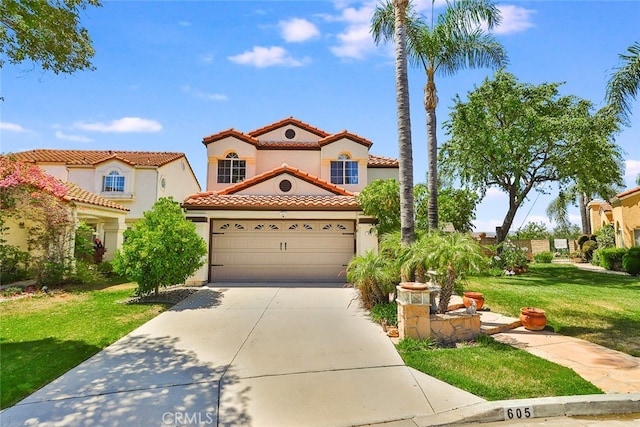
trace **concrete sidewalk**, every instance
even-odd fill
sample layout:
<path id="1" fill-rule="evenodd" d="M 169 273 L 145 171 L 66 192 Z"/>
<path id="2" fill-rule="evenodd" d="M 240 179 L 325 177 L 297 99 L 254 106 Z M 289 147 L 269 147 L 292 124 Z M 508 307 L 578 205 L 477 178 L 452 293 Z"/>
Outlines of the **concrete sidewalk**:
<path id="1" fill-rule="evenodd" d="M 209 289 L 205 288 L 149 322 L 48 385 L 0 414 L 0 425 L 5 426 L 31 425 L 46 426 L 158 426 L 167 425 L 286 426 L 351 426 L 412 419 L 417 416 L 427 416 L 484 401 L 475 396 L 406 367 L 380 326 L 372 322 L 358 304 L 353 289 L 307 288 L 259 288 Z"/>

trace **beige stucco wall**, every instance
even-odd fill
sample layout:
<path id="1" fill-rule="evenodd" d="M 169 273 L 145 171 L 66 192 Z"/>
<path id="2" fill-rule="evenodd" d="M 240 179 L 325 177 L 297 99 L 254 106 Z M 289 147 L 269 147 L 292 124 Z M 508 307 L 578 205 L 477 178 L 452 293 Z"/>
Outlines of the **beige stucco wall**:
<path id="1" fill-rule="evenodd" d="M 336 160 L 340 155 L 345 154 L 349 155 L 352 161 L 358 161 L 358 184 L 341 184 L 340 186 L 351 192 L 360 192 L 366 185 L 368 181 L 367 171 L 368 159 L 368 147 L 345 138 L 343 138 L 330 144 L 326 145 L 321 148 L 321 156 L 322 160 L 320 177 L 328 182 L 331 182 L 330 167 L 331 161 Z"/>
<path id="2" fill-rule="evenodd" d="M 298 150 L 259 150 L 256 162 L 256 174 L 258 174 L 272 170 L 285 164 L 301 170 L 309 174 L 320 177 L 321 172 L 320 165 L 320 151 Z M 248 178 L 252 177 L 248 175 Z"/>
<path id="3" fill-rule="evenodd" d="M 391 179 L 399 180 L 399 168 L 367 168 L 367 185 L 374 181 L 378 179 L 386 180 Z"/>
<path id="4" fill-rule="evenodd" d="M 192 173 L 185 159 L 181 159 L 162 166 L 158 170 L 157 181 L 154 185 L 157 190 L 157 197 L 173 197 L 176 201 L 181 202 L 189 195 L 197 193 L 201 191 L 200 185 L 195 177 Z M 164 178 L 164 187 L 161 183 Z"/>
<path id="5" fill-rule="evenodd" d="M 98 194 L 100 194 L 102 189 L 102 177 L 98 181 L 96 178 L 96 172 L 94 168 L 88 168 L 84 167 L 82 168 L 72 167 L 68 169 L 68 175 L 66 181 L 74 183 L 84 190 Z"/>
<path id="6" fill-rule="evenodd" d="M 634 240 L 634 230 L 640 230 L 640 191 L 621 199 L 613 204 L 613 223 L 616 234 L 616 246 L 622 247 L 640 246 L 640 241 Z"/>
<path id="7" fill-rule="evenodd" d="M 288 174 L 282 174 L 275 178 L 252 186 L 248 189 L 241 191 L 235 194 L 260 195 L 331 195 L 334 194 L 317 186 Z M 289 180 L 292 184 L 292 190 L 284 194 L 279 188 L 279 183 L 284 180 Z"/>
<path id="8" fill-rule="evenodd" d="M 68 171 L 65 165 L 51 165 L 38 163 L 38 167 L 40 168 L 46 173 L 54 177 L 63 181 L 68 181 Z"/>
<path id="9" fill-rule="evenodd" d="M 304 129 L 302 129 L 296 126 L 288 125 L 283 127 L 282 127 L 263 134 L 256 138 L 260 141 L 280 141 L 303 142 L 315 142 L 319 141 L 320 137 Z M 287 130 L 291 129 L 295 131 L 295 138 L 290 139 L 285 136 Z"/>

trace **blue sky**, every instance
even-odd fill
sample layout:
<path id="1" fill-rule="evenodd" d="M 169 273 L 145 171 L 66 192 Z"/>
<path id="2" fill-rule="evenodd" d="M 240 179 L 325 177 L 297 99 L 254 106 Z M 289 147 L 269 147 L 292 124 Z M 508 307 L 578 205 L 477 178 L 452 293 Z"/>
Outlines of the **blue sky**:
<path id="1" fill-rule="evenodd" d="M 374 141 L 371 153 L 397 158 L 397 141 L 393 45 L 375 46 L 368 30 L 376 1 L 114 1 L 104 0 L 102 8 L 90 8 L 82 13 L 82 22 L 94 40 L 96 70 L 67 76 L 44 72 L 30 63 L 2 67 L 0 135 L 2 153 L 40 148 L 175 151 L 185 152 L 202 186 L 206 183 L 206 151 L 201 138 L 231 127 L 247 132 L 290 116 L 332 133 L 345 129 Z M 503 24 L 494 31 L 510 55 L 507 70 L 526 83 L 565 82 L 560 92 L 589 99 L 598 107 L 603 105 L 606 83 L 618 61 L 618 55 L 640 39 L 640 1 L 507 1 L 497 3 L 503 12 Z M 416 184 L 426 181 L 426 133 L 422 94 L 425 79 L 422 70 L 412 68 L 409 75 Z M 484 69 L 460 71 L 456 76 L 436 78 L 440 103 L 437 111 L 439 124 L 447 119 L 453 96 L 469 92 L 493 71 Z M 633 187 L 634 178 L 640 171 L 640 104 L 633 105 L 632 127 L 624 129 L 615 139 L 625 152 L 627 189 Z M 476 231 L 491 231 L 500 224 L 507 210 L 507 197 L 491 189 L 477 209 Z M 551 197 L 534 194 L 516 216 L 512 231 L 528 221 L 548 221 L 544 211 Z M 425 16 L 431 13 L 431 0 L 413 2 Z M 447 137 L 439 130 L 438 139 L 442 143 Z"/>

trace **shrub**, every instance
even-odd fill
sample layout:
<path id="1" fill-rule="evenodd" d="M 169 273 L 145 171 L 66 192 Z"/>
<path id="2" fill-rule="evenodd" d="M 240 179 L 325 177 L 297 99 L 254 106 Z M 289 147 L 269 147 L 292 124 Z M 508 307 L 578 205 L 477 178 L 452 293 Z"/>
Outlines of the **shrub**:
<path id="1" fill-rule="evenodd" d="M 372 318 L 376 322 L 381 323 L 384 321 L 388 325 L 397 326 L 398 323 L 397 318 L 397 306 L 396 302 L 387 303 L 377 304 L 371 309 L 370 314 Z"/>
<path id="2" fill-rule="evenodd" d="M 104 276 L 100 273 L 97 266 L 91 262 L 81 260 L 77 260 L 74 273 L 67 278 L 66 282 L 75 284 L 86 285 L 96 284 L 101 282 L 104 280 Z"/>
<path id="3" fill-rule="evenodd" d="M 534 254 L 534 258 L 535 262 L 540 263 L 551 263 L 554 257 L 554 255 L 550 252 L 542 252 L 535 255 Z"/>
<path id="4" fill-rule="evenodd" d="M 598 243 L 594 240 L 586 240 L 581 246 L 581 250 L 583 254 L 585 260 L 588 262 L 590 261 L 593 255 L 593 251 L 595 251 L 598 247 Z"/>
<path id="5" fill-rule="evenodd" d="M 615 231 L 613 225 L 607 224 L 600 228 L 597 232 L 595 241 L 596 240 L 598 244 L 598 248 L 602 249 L 609 248 L 615 248 Z"/>
<path id="6" fill-rule="evenodd" d="M 608 248 L 604 249 L 599 249 L 595 252 L 599 255 L 599 265 L 607 270 L 622 271 L 622 260 L 624 256 L 627 252 L 627 249 L 623 248 Z"/>
<path id="7" fill-rule="evenodd" d="M 377 254 L 370 250 L 364 254 L 354 257 L 349 263 L 346 270 L 347 276 L 347 280 L 355 286 L 358 291 L 363 304 L 365 308 L 371 309 L 378 304 L 389 303 L 388 294 L 394 290 L 393 275 L 392 271 L 393 267 L 392 263 L 382 254 Z"/>
<path id="8" fill-rule="evenodd" d="M 628 273 L 632 275 L 638 275 L 640 272 L 640 247 L 631 247 L 627 252 L 622 259 L 622 266 L 624 270 Z"/>
<path id="9" fill-rule="evenodd" d="M 578 247 L 582 247 L 582 246 L 586 241 L 590 240 L 590 235 L 584 234 L 583 234 L 579 236 L 577 240 Z"/>
<path id="10" fill-rule="evenodd" d="M 28 265 L 30 257 L 28 252 L 21 251 L 18 247 L 9 245 L 2 244 L 0 247 L 0 283 L 9 283 L 29 278 Z"/>
<path id="11" fill-rule="evenodd" d="M 112 276 L 113 272 L 113 265 L 108 261 L 103 261 L 97 265 L 98 269 L 98 271 L 106 277 Z"/>

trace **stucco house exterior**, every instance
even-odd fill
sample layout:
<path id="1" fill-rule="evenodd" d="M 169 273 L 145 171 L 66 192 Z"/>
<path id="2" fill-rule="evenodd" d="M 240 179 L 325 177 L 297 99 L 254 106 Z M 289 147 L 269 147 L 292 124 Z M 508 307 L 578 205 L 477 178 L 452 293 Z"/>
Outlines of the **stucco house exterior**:
<path id="1" fill-rule="evenodd" d="M 198 231 L 208 245 L 209 257 L 206 265 L 191 278 L 191 282 L 245 282 L 258 280 L 262 282 L 345 282 L 344 272 L 346 265 L 353 256 L 377 247 L 377 236 L 371 232 L 375 220 L 363 214 L 355 197 L 368 183 L 376 179 L 398 178 L 398 160 L 369 154 L 372 141 L 347 131 L 330 133 L 290 117 L 249 132 L 228 129 L 206 137 L 202 141 L 208 151 L 207 191 L 193 194 L 182 202 L 188 218 L 196 224 Z"/>
<path id="2" fill-rule="evenodd" d="M 594 233 L 604 225 L 610 224 L 614 226 L 615 234 L 616 246 L 628 248 L 634 246 L 640 246 L 640 186 L 620 193 L 615 196 L 608 202 L 600 200 L 596 200 L 589 203 L 590 216 L 591 226 Z"/>
<path id="3" fill-rule="evenodd" d="M 110 260 L 115 252 L 122 244 L 124 230 L 143 216 L 143 212 L 149 210 L 160 197 L 171 197 L 180 202 L 188 195 L 199 192 L 201 188 L 185 154 L 177 152 L 157 152 L 98 150 L 71 150 L 37 149 L 10 154 L 18 160 L 35 164 L 47 173 L 64 182 L 73 184 L 70 194 L 83 194 L 79 199 L 94 201 L 89 205 L 112 209 L 107 212 L 88 211 L 88 205 L 78 204 L 78 217 L 96 230 L 96 236 L 102 240 L 106 249 L 105 260 Z M 112 215 L 116 210 L 118 215 Z"/>

